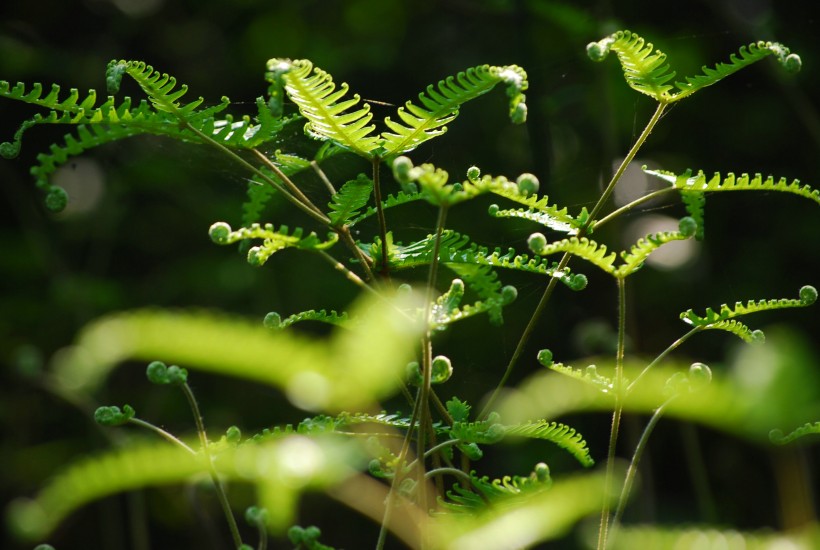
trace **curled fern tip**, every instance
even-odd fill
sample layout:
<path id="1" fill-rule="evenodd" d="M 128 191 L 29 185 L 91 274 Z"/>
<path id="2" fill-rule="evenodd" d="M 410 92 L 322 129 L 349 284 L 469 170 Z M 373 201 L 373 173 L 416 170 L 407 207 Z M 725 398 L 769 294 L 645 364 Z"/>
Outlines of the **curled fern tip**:
<path id="1" fill-rule="evenodd" d="M 800 301 L 805 305 L 810 305 L 816 302 L 818 295 L 816 288 L 810 285 L 806 285 L 801 288 L 799 292 Z"/>
<path id="2" fill-rule="evenodd" d="M 46 207 L 51 211 L 56 213 L 62 211 L 66 208 L 68 201 L 68 193 L 63 188 L 57 187 L 53 187 L 48 193 L 45 200 Z"/>

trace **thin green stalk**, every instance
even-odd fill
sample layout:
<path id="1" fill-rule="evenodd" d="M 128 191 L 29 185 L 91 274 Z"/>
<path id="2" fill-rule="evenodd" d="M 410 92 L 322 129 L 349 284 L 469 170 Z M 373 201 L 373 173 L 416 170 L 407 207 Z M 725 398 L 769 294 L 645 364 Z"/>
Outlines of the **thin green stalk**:
<path id="1" fill-rule="evenodd" d="M 623 407 L 623 368 L 625 352 L 626 303 L 625 288 L 625 278 L 619 276 L 617 280 L 618 286 L 618 340 L 616 357 L 613 393 L 615 397 L 615 403 L 608 447 L 605 486 L 606 492 L 602 508 L 597 549 L 604 550 L 607 546 L 610 510 L 609 499 L 614 476 L 614 463 L 615 453 Z"/>
<path id="2" fill-rule="evenodd" d="M 595 219 L 611 195 L 616 185 L 660 119 L 667 105 L 660 102 L 656 110 L 640 135 L 629 151 L 590 213 L 587 223 L 579 230 L 577 237 L 581 238 L 588 234 L 590 228 L 594 225 Z M 542 296 L 520 338 L 500 381 L 480 413 L 479 418 L 485 418 L 504 387 L 511 374 L 543 313 L 557 283 L 557 278 L 551 278 Z M 565 253 L 560 260 L 557 271 L 561 271 L 566 268 L 571 258 L 570 253 Z"/>
<path id="3" fill-rule="evenodd" d="M 312 218 L 326 226 L 329 222 L 329 218 L 319 211 L 318 213 L 289 192 L 281 185 L 235 152 L 202 132 L 183 119 L 181 119 L 185 126 L 207 143 L 218 149 L 275 188 L 288 200 Z"/>
<path id="4" fill-rule="evenodd" d="M 382 195 L 380 187 L 380 166 L 381 160 L 378 156 L 374 156 L 372 160 L 372 172 L 374 187 L 374 199 L 376 207 L 379 227 L 379 233 L 382 244 L 381 273 L 386 278 L 389 274 L 387 240 L 387 228 L 386 219 L 382 202 Z"/>
<path id="5" fill-rule="evenodd" d="M 648 365 L 640 373 L 629 385 L 626 390 L 627 394 L 632 391 L 636 384 L 650 369 L 661 361 L 670 353 L 685 342 L 689 338 L 695 334 L 703 330 L 703 326 L 696 326 L 677 340 L 668 347 L 660 354 Z"/>
<path id="6" fill-rule="evenodd" d="M 633 201 L 615 210 L 594 223 L 594 228 L 597 229 L 622 214 L 644 203 L 663 195 L 678 191 L 674 188 L 670 187 L 656 190 Z"/>
<path id="7" fill-rule="evenodd" d="M 617 508 L 614 516 L 612 520 L 612 528 L 610 534 L 613 538 L 622 518 L 637 472 L 639 463 L 647 445 L 650 436 L 663 414 L 665 408 L 674 398 L 673 396 L 656 409 L 646 426 L 638 442 L 629 465 L 619 499 Z"/>
<path id="8" fill-rule="evenodd" d="M 280 168 L 258 149 L 254 148 L 250 150 L 261 162 L 276 174 L 292 194 L 297 197 L 300 201 L 321 216 L 325 216 L 323 212 L 310 200 Z"/>
<path id="9" fill-rule="evenodd" d="M 443 467 L 431 470 L 425 474 L 425 478 L 429 479 L 435 476 L 448 474 L 458 478 L 463 481 L 471 482 L 470 476 L 467 474 L 456 468 Z"/>
<path id="10" fill-rule="evenodd" d="M 208 445 L 207 436 L 199 407 L 195 397 L 190 387 L 186 382 L 180 386 L 187 399 L 193 414 L 197 431 L 202 449 L 205 456 L 209 471 L 216 494 L 221 506 L 229 527 L 235 548 L 239 548 L 243 545 L 238 527 L 230 507 L 228 500 L 211 459 Z"/>
<path id="11" fill-rule="evenodd" d="M 431 421 L 429 404 L 431 395 L 432 361 L 432 349 L 431 334 L 429 323 L 439 262 L 441 238 L 446 221 L 448 209 L 446 205 L 441 205 L 439 208 L 433 252 L 428 273 L 425 301 L 425 309 L 423 318 L 427 326 L 423 334 L 422 345 L 422 384 L 419 394 L 419 426 L 417 442 L 417 456 L 422 458 L 419 462 L 418 476 L 419 480 L 419 502 L 426 511 L 427 499 L 425 480 L 425 467 L 423 459 L 425 452 L 426 439 L 424 435 L 424 429 Z"/>
<path id="12" fill-rule="evenodd" d="M 196 451 L 172 434 L 153 424 L 135 417 L 131 417 L 127 422 L 147 429 L 156 433 L 165 439 L 182 448 L 191 454 L 195 455 Z"/>
<path id="13" fill-rule="evenodd" d="M 376 545 L 376 550 L 383 550 L 386 540 L 387 533 L 392 515 L 393 502 L 395 498 L 396 490 L 402 476 L 402 473 L 405 467 L 406 456 L 409 451 L 412 432 L 418 418 L 420 406 L 420 402 L 419 395 L 417 394 L 411 415 L 409 427 L 404 439 L 398 458 L 394 474 L 385 502 L 385 509 Z"/>

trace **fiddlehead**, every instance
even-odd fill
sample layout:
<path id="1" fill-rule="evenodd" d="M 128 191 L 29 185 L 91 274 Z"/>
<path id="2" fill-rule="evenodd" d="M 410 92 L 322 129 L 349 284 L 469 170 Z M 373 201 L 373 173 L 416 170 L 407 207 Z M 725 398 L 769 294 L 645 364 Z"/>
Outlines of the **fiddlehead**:
<path id="1" fill-rule="evenodd" d="M 785 445 L 803 437 L 820 434 L 820 422 L 816 422 L 814 423 L 807 423 L 785 435 L 782 430 L 777 429 L 770 431 L 769 438 L 772 443 L 778 445 Z"/>
<path id="2" fill-rule="evenodd" d="M 452 512 L 467 513 L 473 513 L 493 505 L 509 501 L 518 497 L 527 497 L 549 489 L 552 485 L 549 467 L 544 463 L 538 463 L 529 476 L 506 476 L 500 479 L 491 480 L 488 476 L 479 477 L 474 471 L 470 473 L 470 485 L 474 490 L 468 489 L 458 485 L 454 485 L 452 490 L 447 492 L 447 498 L 439 501 L 444 508 Z"/>
<path id="3" fill-rule="evenodd" d="M 329 232 L 327 241 L 321 241 L 314 231 L 303 237 L 303 228 L 295 228 L 292 233 L 287 226 L 281 226 L 277 231 L 272 224 L 253 224 L 249 227 L 233 230 L 226 222 L 217 222 L 210 227 L 209 234 L 214 243 L 224 245 L 247 239 L 263 239 L 263 243 L 248 250 L 247 260 L 251 265 L 261 266 L 275 253 L 286 248 L 296 248 L 306 250 L 326 250 L 335 244 L 338 240 L 338 234 Z"/>

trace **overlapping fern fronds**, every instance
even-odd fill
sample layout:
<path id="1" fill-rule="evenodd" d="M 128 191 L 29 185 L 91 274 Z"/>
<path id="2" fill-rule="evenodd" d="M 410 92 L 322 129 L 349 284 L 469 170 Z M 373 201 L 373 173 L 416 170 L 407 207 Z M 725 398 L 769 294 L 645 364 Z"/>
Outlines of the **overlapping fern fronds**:
<path id="1" fill-rule="evenodd" d="M 397 121 L 387 117 L 383 123 L 390 129 L 376 136 L 370 105 L 357 94 L 347 98 L 349 87 L 345 82 L 337 87 L 331 75 L 306 60 L 292 60 L 275 58 L 268 61 L 268 74 L 273 81 L 281 81 L 287 94 L 308 121 L 305 131 L 316 139 L 329 140 L 365 158 L 392 158 L 414 149 L 424 142 L 446 132 L 446 125 L 458 116 L 460 105 L 492 90 L 498 83 L 505 83 L 510 101 L 510 115 L 514 123 L 526 120 L 526 106 L 523 91 L 527 89 L 526 73 L 518 66 L 500 67 L 485 65 L 472 68 L 439 82 L 437 86 L 430 85 L 418 97 L 419 105 L 409 101 L 397 109 Z"/>

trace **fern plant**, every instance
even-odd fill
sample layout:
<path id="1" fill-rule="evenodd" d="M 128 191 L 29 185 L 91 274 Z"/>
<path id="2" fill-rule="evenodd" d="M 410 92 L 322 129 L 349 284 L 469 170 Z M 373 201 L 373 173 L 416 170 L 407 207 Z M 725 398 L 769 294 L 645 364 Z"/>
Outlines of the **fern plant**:
<path id="1" fill-rule="evenodd" d="M 820 192 L 810 186 L 758 174 L 707 178 L 703 173 L 644 170 L 670 186 L 652 195 L 679 193 L 685 211 L 677 230 L 650 233 L 619 254 L 598 238 L 601 227 L 648 200 L 644 196 L 605 215 L 613 191 L 668 107 L 771 55 L 790 72 L 800 68 L 800 58 L 778 42 L 754 42 L 700 74 L 676 82 L 666 56 L 633 32 L 619 31 L 587 46 L 589 56 L 598 62 L 615 51 L 629 87 L 657 102 L 656 110 L 593 206 L 575 212 L 548 199 L 535 175 L 484 175 L 473 165 L 459 178 L 430 163 L 417 164 L 407 155 L 424 142 L 442 137 L 463 106 L 501 85 L 506 89 L 509 117 L 516 125 L 526 121 L 527 73 L 519 67 L 479 65 L 430 85 L 377 124 L 372 105 L 308 60 L 270 59 L 266 66 L 267 94 L 255 100 L 256 116 L 229 115 L 229 98 L 210 105 L 202 98 L 187 100 L 188 87 L 141 61 L 113 60 L 105 77 L 110 96 L 96 108 L 97 93 L 62 92 L 56 84 L 44 97 L 42 85 L 0 83 L 0 96 L 46 110 L 22 123 L 11 141 L 0 146 L 4 158 L 18 155 L 26 132 L 39 124 L 68 124 L 72 131 L 31 169 L 50 209 L 62 209 L 70 198 L 48 178 L 71 157 L 108 143 L 144 133 L 210 147 L 233 162 L 250 182 L 239 228 L 218 219 L 208 232 L 215 245 L 244 244 L 248 263 L 259 268 L 284 249 L 310 253 L 329 263 L 363 295 L 348 311 L 308 310 L 251 321 L 200 311 L 137 310 L 108 315 L 87 325 L 48 375 L 51 389 L 70 400 L 93 399 L 113 368 L 125 360 L 146 361 L 149 382 L 180 389 L 192 410 L 197 438 L 186 442 L 138 416 L 131 405 L 98 407 L 95 418 L 103 426 L 137 426 L 167 441 L 132 445 L 77 462 L 47 484 L 35 497 L 14 502 L 8 519 L 22 539 L 42 541 L 75 509 L 107 494 L 205 476 L 213 487 L 236 548 L 249 548 L 224 485 L 238 482 L 254 487 L 255 503 L 245 515 L 264 549 L 271 534 L 304 548 L 324 548 L 318 528 L 297 526 L 299 496 L 310 490 L 323 491 L 375 521 L 374 546 L 384 549 L 389 532 L 412 548 L 519 548 L 555 538 L 589 514 L 600 515 L 597 548 L 640 543 L 629 541 L 678 539 L 676 531 L 617 530 L 650 434 L 664 413 L 757 440 L 776 427 L 770 413 L 749 416 L 760 403 L 702 363 L 672 369 L 661 365 L 688 339 L 705 330 L 724 330 L 751 344 L 763 344 L 763 332 L 745 325 L 745 315 L 813 305 L 817 290 L 806 284 L 795 298 L 755 300 L 679 316 L 691 329 L 654 358 L 626 351 L 627 283 L 659 248 L 673 241 L 704 238 L 706 193 L 732 190 L 784 192 L 820 204 Z M 547 368 L 508 393 L 508 383 L 559 283 L 576 292 L 585 290 L 590 279 L 570 266 L 576 259 L 600 271 L 617 287 L 618 330 L 616 352 L 581 370 L 553 360 L 553 352 L 543 348 L 536 359 Z M 518 289 L 501 281 L 511 271 L 540 282 L 544 288 L 498 382 L 479 411 L 458 396 L 442 400 L 444 384 L 470 375 L 466 358 L 434 353 L 442 333 L 458 330 L 456 323 L 486 313 L 489 324 L 503 324 L 505 309 L 518 298 Z M 296 406 L 313 414 L 301 423 L 277 425 L 247 437 L 235 426 L 218 438 L 209 437 L 188 379 L 190 368 L 276 387 Z M 447 223 L 451 210 L 488 195 L 503 204 L 490 204 L 488 220 L 512 218 L 539 228 L 526 239 L 528 250 L 487 246 Z M 588 471 L 569 475 L 541 462 L 493 480 L 478 469 L 487 448 L 521 440 L 549 442 L 548 458 L 560 449 Z M 578 430 L 554 419 L 564 413 L 607 410 L 611 415 L 608 446 L 592 450 Z M 388 212 L 424 202 L 437 211 L 436 224 L 420 239 L 388 223 Z M 624 411 L 652 415 L 626 469 L 620 472 L 615 455 Z M 304 228 L 263 222 L 264 205 L 275 196 L 287 201 L 306 219 Z M 333 183 L 321 166 L 337 155 L 360 156 L 371 170 Z M 284 129 L 302 123 L 307 137 L 320 143 L 310 159 L 284 149 Z M 321 202 L 298 182 L 299 173 L 314 170 L 331 197 Z M 305 321 L 332 325 L 330 337 L 305 337 L 290 327 Z M 125 76 L 135 81 L 147 98 L 139 102 L 115 97 Z M 808 423 L 788 436 L 772 431 L 772 439 L 781 444 L 818 430 Z M 397 394 L 407 400 L 396 414 L 382 410 L 384 401 Z M 383 193 L 382 168 L 393 177 L 391 194 Z M 414 286 L 401 280 L 421 271 L 423 282 Z"/>

